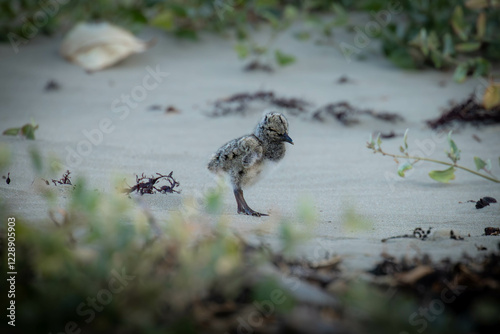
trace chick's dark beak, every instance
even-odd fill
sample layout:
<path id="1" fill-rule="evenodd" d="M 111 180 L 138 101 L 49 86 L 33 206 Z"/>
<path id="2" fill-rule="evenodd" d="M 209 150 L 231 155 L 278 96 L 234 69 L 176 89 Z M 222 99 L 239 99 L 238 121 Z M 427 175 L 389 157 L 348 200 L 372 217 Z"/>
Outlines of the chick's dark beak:
<path id="1" fill-rule="evenodd" d="M 286 133 L 282 135 L 282 140 L 291 144 L 294 145 L 293 140 L 289 137 L 290 136 Z"/>

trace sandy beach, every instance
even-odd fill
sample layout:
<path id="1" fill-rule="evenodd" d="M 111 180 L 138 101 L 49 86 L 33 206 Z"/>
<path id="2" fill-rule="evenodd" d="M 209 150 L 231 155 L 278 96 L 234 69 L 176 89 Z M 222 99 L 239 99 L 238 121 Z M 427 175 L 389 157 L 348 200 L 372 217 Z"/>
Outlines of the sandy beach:
<path id="1" fill-rule="evenodd" d="M 252 131 L 263 112 L 215 117 L 206 116 L 216 100 L 240 92 L 272 91 L 278 96 L 303 98 L 318 107 L 332 102 L 347 101 L 355 107 L 398 113 L 406 120 L 395 124 L 364 118 L 357 124 L 347 127 L 336 121 L 315 122 L 302 117 L 289 116 L 290 134 L 296 145 L 287 147 L 287 155 L 277 170 L 245 193 L 248 203 L 256 210 L 270 213 L 270 217 L 258 218 L 238 215 L 232 191 L 225 192 L 223 214 L 229 216 L 231 229 L 253 242 L 262 242 L 278 248 L 278 225 L 283 218 L 301 224 L 295 219 L 299 202 L 310 201 L 318 214 L 317 224 L 310 231 L 312 238 L 303 248 L 301 255 L 311 259 L 322 258 L 325 253 L 343 256 L 343 269 L 354 271 L 370 269 L 380 259 L 382 251 L 398 257 L 426 253 L 437 259 L 448 257 L 458 259 L 465 253 L 476 256 L 497 250 L 498 238 L 484 235 L 484 227 L 500 225 L 500 204 L 493 204 L 478 211 L 469 201 L 488 196 L 500 199 L 499 185 L 460 170 L 450 184 L 437 183 L 427 176 L 428 172 L 441 166 L 422 162 L 403 179 L 396 175 L 397 166 L 391 158 L 374 154 L 365 147 L 370 134 L 380 131 L 402 135 L 408 127 L 410 152 L 431 158 L 446 160 L 446 132 L 437 132 L 426 127 L 425 120 L 437 117 L 450 100 L 462 101 L 481 84 L 473 78 L 460 85 L 452 81 L 452 72 L 400 70 L 373 50 L 365 60 L 347 61 L 337 48 L 299 42 L 287 34 L 278 40 L 278 46 L 297 57 L 297 63 L 272 73 L 245 72 L 233 49 L 234 41 L 204 34 L 199 42 L 181 41 L 155 30 L 145 30 L 139 36 L 146 40 L 156 37 L 158 44 L 143 54 L 134 55 L 114 67 L 91 74 L 64 60 L 58 53 L 61 37 L 38 37 L 20 48 L 16 55 L 8 44 L 0 44 L 0 102 L 0 118 L 1 130 L 22 125 L 33 119 L 40 125 L 34 141 L 8 136 L 0 136 L 12 153 L 12 164 L 2 175 L 10 171 L 11 184 L 1 183 L 0 194 L 7 202 L 9 216 L 21 217 L 33 223 L 49 220 L 46 203 L 33 186 L 35 175 L 28 152 L 34 146 L 44 157 L 57 156 L 73 178 L 85 177 L 91 187 L 103 192 L 113 191 L 115 178 L 123 177 L 133 183 L 136 174 L 172 173 L 180 183 L 181 194 L 144 195 L 141 199 L 159 222 L 166 222 L 171 214 L 180 210 L 188 203 L 203 197 L 205 192 L 216 184 L 205 165 L 213 152 L 227 141 Z M 454 132 L 453 137 L 462 152 L 460 163 L 474 170 L 473 156 L 492 159 L 494 174 L 499 175 L 500 125 L 479 128 L 465 127 Z M 396 239 L 382 243 L 380 239 L 411 233 L 417 227 L 435 231 L 430 240 Z M 357 231 L 345 222 L 350 211 L 366 220 L 366 228 Z M 383 148 L 396 153 L 403 137 L 384 140 Z M 59 90 L 47 91 L 43 88 L 52 80 L 61 85 Z M 181 113 L 164 113 L 163 108 L 174 105 Z M 449 239 L 450 229 L 465 240 Z M 346 75 L 350 80 L 342 85 L 336 81 Z M 348 41 L 352 36 L 340 34 L 335 38 Z M 63 202 L 68 194 L 61 190 L 59 199 Z M 486 247 L 488 251 L 479 251 L 476 245 Z"/>

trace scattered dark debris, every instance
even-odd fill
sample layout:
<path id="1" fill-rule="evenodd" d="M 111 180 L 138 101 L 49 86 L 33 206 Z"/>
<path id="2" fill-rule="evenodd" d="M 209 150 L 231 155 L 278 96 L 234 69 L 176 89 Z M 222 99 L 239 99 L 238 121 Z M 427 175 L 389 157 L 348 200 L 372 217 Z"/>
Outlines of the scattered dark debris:
<path id="1" fill-rule="evenodd" d="M 300 98 L 284 98 L 276 96 L 272 91 L 258 91 L 255 93 L 238 93 L 225 98 L 216 100 L 213 104 L 213 109 L 207 113 L 208 116 L 215 117 L 224 116 L 234 114 L 246 115 L 251 111 L 262 110 L 266 108 L 276 107 L 284 111 L 291 116 L 297 116 L 304 115 L 309 119 L 322 122 L 332 118 L 340 122 L 345 125 L 352 125 L 360 122 L 358 116 L 369 116 L 384 121 L 394 123 L 404 121 L 404 118 L 398 114 L 386 112 L 377 112 L 370 109 L 359 109 L 352 106 L 346 101 L 331 103 L 317 109 L 313 109 L 313 104 Z M 387 136 L 398 136 L 392 132 Z"/>
<path id="2" fill-rule="evenodd" d="M 381 132 L 377 132 L 377 134 L 374 135 L 374 138 L 376 138 L 378 133 L 381 133 L 380 134 L 380 138 L 383 139 L 389 139 L 397 137 L 404 136 L 401 134 L 397 134 L 393 131 L 392 131 L 385 133 Z"/>
<path id="3" fill-rule="evenodd" d="M 53 179 L 51 181 L 55 184 L 53 185 L 57 186 L 57 184 L 66 185 L 72 185 L 70 178 L 70 172 L 68 169 L 63 175 L 61 179 L 57 180 Z M 47 184 L 49 183 L 47 182 L 49 181 L 45 180 Z"/>
<path id="4" fill-rule="evenodd" d="M 339 84 L 353 83 L 354 81 L 351 79 L 346 75 L 342 75 L 336 82 Z"/>
<path id="5" fill-rule="evenodd" d="M 10 184 L 11 181 L 10 176 L 10 171 L 7 176 L 8 177 L 2 176 L 3 179 L 5 179 L 7 184 Z"/>
<path id="6" fill-rule="evenodd" d="M 446 127 L 455 123 L 469 123 L 473 125 L 484 125 L 500 123 L 500 106 L 495 107 L 490 110 L 485 110 L 484 107 L 479 104 L 475 101 L 475 95 L 471 94 L 466 100 L 458 104 L 453 105 L 448 109 L 443 112 L 441 116 L 436 119 L 426 121 L 428 126 L 433 129 L 437 129 Z"/>
<path id="7" fill-rule="evenodd" d="M 476 247 L 478 251 L 486 251 L 487 249 L 488 248 L 482 245 L 476 245 L 475 243 L 475 247 Z"/>
<path id="8" fill-rule="evenodd" d="M 487 236 L 491 235 L 492 236 L 499 236 L 500 234 L 500 228 L 496 227 L 486 227 L 485 230 L 485 235 Z"/>
<path id="9" fill-rule="evenodd" d="M 476 312 L 477 305 L 490 305 L 495 308 L 499 307 L 500 293 L 500 254 L 491 253 L 473 257 L 463 254 L 459 262 L 446 259 L 439 261 L 432 261 L 429 256 L 425 254 L 411 259 L 403 256 L 400 261 L 394 258 L 384 259 L 368 272 L 374 275 L 374 283 L 378 283 L 383 292 L 390 287 L 397 289 L 398 295 L 405 295 L 405 302 L 411 297 L 416 303 L 415 309 L 421 306 L 420 310 L 429 310 L 436 301 L 445 306 L 447 313 L 455 319 L 471 319 Z M 491 317 L 475 320 L 467 323 L 472 326 L 466 331 L 472 333 L 497 333 L 500 322 L 496 314 L 492 313 Z"/>
<path id="10" fill-rule="evenodd" d="M 465 239 L 461 236 L 457 234 L 455 234 L 453 230 L 450 230 L 450 239 L 457 240 L 463 240 Z"/>
<path id="11" fill-rule="evenodd" d="M 342 261 L 342 257 L 338 256 L 332 256 L 326 255 L 324 260 L 317 262 L 312 262 L 304 260 L 285 260 L 282 255 L 274 254 L 271 262 L 285 275 L 292 276 L 308 282 L 323 288 L 340 277 L 341 272 L 340 265 Z"/>
<path id="12" fill-rule="evenodd" d="M 155 105 L 152 105 L 148 107 L 148 111 L 161 111 L 163 109 L 161 105 L 157 104 L 153 104 Z"/>
<path id="13" fill-rule="evenodd" d="M 477 201 L 473 200 L 469 200 L 465 202 L 458 201 L 460 202 L 457 203 L 461 204 L 468 203 L 474 203 Z"/>
<path id="14" fill-rule="evenodd" d="M 216 101 L 212 112 L 208 113 L 208 115 L 213 117 L 224 116 L 231 114 L 240 114 L 244 115 L 251 109 L 249 105 L 253 102 L 259 102 L 268 104 L 270 106 L 279 107 L 287 110 L 292 115 L 296 115 L 307 112 L 307 107 L 311 104 L 308 102 L 298 98 L 287 98 L 277 97 L 272 91 L 259 91 L 253 94 L 249 93 L 238 93 Z"/>
<path id="15" fill-rule="evenodd" d="M 48 81 L 43 90 L 47 92 L 60 90 L 61 87 L 59 83 L 54 80 L 49 80 L 51 81 Z"/>
<path id="16" fill-rule="evenodd" d="M 179 109 L 172 105 L 170 105 L 166 108 L 165 113 L 170 114 L 177 114 L 182 112 Z"/>
<path id="17" fill-rule="evenodd" d="M 376 112 L 370 109 L 356 109 L 347 102 L 343 101 L 344 102 L 330 103 L 320 108 L 313 112 L 312 119 L 319 121 L 325 121 L 327 117 L 332 117 L 347 126 L 359 123 L 357 116 L 367 115 L 377 119 L 393 123 L 404 121 L 403 117 L 395 113 L 383 112 Z"/>
<path id="18" fill-rule="evenodd" d="M 387 240 L 401 238 L 414 238 L 422 240 L 425 240 L 430 236 L 432 227 L 431 227 L 426 231 L 419 227 L 416 227 L 411 235 L 407 234 L 404 235 L 394 236 L 387 238 L 381 240 L 381 242 L 386 242 Z"/>
<path id="19" fill-rule="evenodd" d="M 165 194 L 168 193 L 180 193 L 180 191 L 174 189 L 181 184 L 172 177 L 173 171 L 171 171 L 168 175 L 164 175 L 156 172 L 157 177 L 154 176 L 146 177 L 143 172 L 140 178 L 137 174 L 136 177 L 136 184 L 129 188 L 123 189 L 123 192 L 129 194 L 135 191 L 136 192 L 142 195 L 146 193 L 149 194 L 153 194 L 157 192 Z M 156 186 L 156 183 L 161 180 L 165 180 L 170 184 L 161 186 Z"/>
<path id="20" fill-rule="evenodd" d="M 259 61 L 255 60 L 246 65 L 243 69 L 248 72 L 253 71 L 261 71 L 265 72 L 270 73 L 274 72 L 274 69 L 269 65 L 260 63 Z"/>
<path id="21" fill-rule="evenodd" d="M 482 141 L 479 136 L 478 137 L 475 133 L 474 135 L 473 133 L 472 138 L 479 143 L 483 142 Z"/>
<path id="22" fill-rule="evenodd" d="M 497 201 L 495 198 L 489 197 L 484 197 L 482 198 L 476 202 L 476 209 L 480 209 L 490 205 L 490 203 L 497 203 Z"/>

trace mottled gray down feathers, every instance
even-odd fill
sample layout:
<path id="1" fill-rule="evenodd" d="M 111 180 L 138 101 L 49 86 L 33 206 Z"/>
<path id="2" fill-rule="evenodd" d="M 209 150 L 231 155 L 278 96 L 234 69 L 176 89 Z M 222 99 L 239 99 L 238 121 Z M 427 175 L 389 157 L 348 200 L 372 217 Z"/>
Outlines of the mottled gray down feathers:
<path id="1" fill-rule="evenodd" d="M 207 167 L 211 172 L 219 174 L 226 173 L 234 189 L 240 189 L 256 182 L 261 174 L 265 165 L 269 162 L 277 162 L 283 158 L 285 153 L 285 142 L 293 143 L 291 139 L 288 135 L 288 123 L 285 117 L 279 113 L 271 112 L 265 114 L 257 126 L 253 134 L 243 136 L 230 141 L 217 150 L 210 160 Z"/>

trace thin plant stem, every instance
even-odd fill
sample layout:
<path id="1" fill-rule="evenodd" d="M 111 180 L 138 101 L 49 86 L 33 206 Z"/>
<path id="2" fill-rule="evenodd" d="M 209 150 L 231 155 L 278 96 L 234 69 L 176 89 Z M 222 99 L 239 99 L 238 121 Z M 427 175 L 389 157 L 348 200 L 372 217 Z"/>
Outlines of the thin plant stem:
<path id="1" fill-rule="evenodd" d="M 414 163 L 419 161 L 421 161 L 419 160 L 432 162 L 461 169 L 476 175 L 497 183 L 500 183 L 500 180 L 496 178 L 488 176 L 484 174 L 477 172 L 473 170 L 459 165 L 446 162 L 429 158 L 417 157 L 415 157 L 407 155 L 401 155 L 388 153 L 379 148 L 378 150 L 375 150 L 385 156 L 386 155 L 394 158 L 411 159 L 415 160 Z"/>

